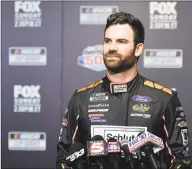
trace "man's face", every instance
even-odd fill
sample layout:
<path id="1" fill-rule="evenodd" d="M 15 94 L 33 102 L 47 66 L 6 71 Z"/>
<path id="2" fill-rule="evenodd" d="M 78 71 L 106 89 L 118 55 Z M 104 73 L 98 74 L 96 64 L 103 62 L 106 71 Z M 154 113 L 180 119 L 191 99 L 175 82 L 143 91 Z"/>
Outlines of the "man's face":
<path id="1" fill-rule="evenodd" d="M 104 63 L 108 70 L 115 73 L 121 72 L 129 69 L 135 65 L 137 61 L 137 58 L 134 53 L 135 53 L 134 44 L 134 33 L 131 27 L 127 24 L 119 25 L 120 24 L 116 25 L 113 25 L 106 29 L 104 40 Z"/>

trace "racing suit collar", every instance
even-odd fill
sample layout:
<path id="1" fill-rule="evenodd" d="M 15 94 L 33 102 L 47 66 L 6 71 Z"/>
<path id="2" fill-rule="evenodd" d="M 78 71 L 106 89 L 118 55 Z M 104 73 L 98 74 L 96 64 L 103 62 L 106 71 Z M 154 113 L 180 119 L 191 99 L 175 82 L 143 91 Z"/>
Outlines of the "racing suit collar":
<path id="1" fill-rule="evenodd" d="M 119 84 L 121 83 L 112 83 L 106 75 L 102 80 L 103 80 L 103 84 L 105 89 L 112 94 L 124 93 L 126 92 L 131 93 L 135 91 L 137 88 L 138 90 L 139 85 L 137 84 L 140 84 L 142 79 L 139 73 L 137 71 L 137 74 L 133 80 L 127 83 Z"/>

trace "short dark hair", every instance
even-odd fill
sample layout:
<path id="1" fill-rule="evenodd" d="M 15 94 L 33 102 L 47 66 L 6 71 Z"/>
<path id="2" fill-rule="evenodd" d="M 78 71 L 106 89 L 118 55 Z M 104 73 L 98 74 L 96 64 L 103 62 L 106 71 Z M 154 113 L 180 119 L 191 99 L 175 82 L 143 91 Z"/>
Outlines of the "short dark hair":
<path id="1" fill-rule="evenodd" d="M 135 44 L 142 43 L 144 43 L 145 34 L 144 27 L 140 20 L 131 14 L 129 13 L 121 12 L 117 12 L 119 13 L 114 13 L 109 16 L 107 20 L 106 26 L 104 31 L 105 33 L 106 29 L 113 25 L 122 24 L 128 24 L 132 27 L 134 34 L 134 40 Z"/>

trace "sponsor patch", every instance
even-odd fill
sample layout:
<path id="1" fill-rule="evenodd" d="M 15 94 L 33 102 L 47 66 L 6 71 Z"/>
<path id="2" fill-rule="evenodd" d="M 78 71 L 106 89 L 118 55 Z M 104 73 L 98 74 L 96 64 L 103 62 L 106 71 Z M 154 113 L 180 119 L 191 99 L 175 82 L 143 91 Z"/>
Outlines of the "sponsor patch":
<path id="1" fill-rule="evenodd" d="M 182 161 L 184 165 L 190 165 L 192 163 L 191 160 L 184 160 Z"/>
<path id="2" fill-rule="evenodd" d="M 93 116 L 98 117 L 104 117 L 104 114 L 90 114 L 87 116 L 91 117 L 95 117 Z"/>
<path id="3" fill-rule="evenodd" d="M 109 100 L 109 93 L 107 92 L 103 93 L 94 93 L 90 94 L 90 102 L 94 102 L 107 101 Z"/>
<path id="4" fill-rule="evenodd" d="M 150 110 L 150 107 L 148 105 L 144 104 L 137 104 L 133 106 L 133 111 L 140 112 L 144 113 Z"/>
<path id="5" fill-rule="evenodd" d="M 127 84 L 112 84 L 111 82 L 110 86 L 111 84 L 111 93 L 123 93 L 127 92 Z"/>
<path id="6" fill-rule="evenodd" d="M 180 122 L 179 122 L 178 126 L 182 128 L 187 126 L 187 125 L 186 121 L 182 121 Z"/>
<path id="7" fill-rule="evenodd" d="M 67 127 L 68 123 L 68 121 L 65 117 L 62 122 L 62 126 Z"/>
<path id="8" fill-rule="evenodd" d="M 176 107 L 176 111 L 183 111 L 183 108 L 181 107 Z"/>
<path id="9" fill-rule="evenodd" d="M 107 120 L 101 117 L 94 116 L 93 118 L 91 115 L 90 120 L 92 123 L 95 122 L 99 122 L 104 123 L 102 122 L 107 122 Z"/>
<path id="10" fill-rule="evenodd" d="M 146 96 L 145 96 L 136 95 L 132 97 L 133 99 L 134 100 L 138 102 L 151 102 L 152 100 L 150 97 Z"/>
<path id="11" fill-rule="evenodd" d="M 96 108 L 105 107 L 109 107 L 109 104 L 103 103 L 99 103 L 97 104 L 92 104 L 88 105 L 88 108 Z"/>
<path id="12" fill-rule="evenodd" d="M 89 109 L 88 112 L 108 112 L 110 110 L 108 109 Z"/>
<path id="13" fill-rule="evenodd" d="M 181 117 L 175 119 L 178 121 L 185 120 L 185 118 L 179 118 Z"/>
<path id="14" fill-rule="evenodd" d="M 102 122 L 100 123 L 104 122 L 108 122 L 107 121 L 104 116 L 104 114 L 90 114 L 88 115 L 90 120 L 92 123 L 95 122 Z"/>
<path id="15" fill-rule="evenodd" d="M 185 157 L 189 157 L 190 156 L 189 153 L 189 147 L 185 147 L 187 148 L 184 150 L 183 149 L 183 153 Z"/>
<path id="16" fill-rule="evenodd" d="M 182 117 L 186 116 L 185 115 L 184 112 L 181 112 L 180 115 Z"/>
<path id="17" fill-rule="evenodd" d="M 134 117 L 139 117 L 148 118 L 148 119 L 152 116 L 149 114 L 145 114 L 141 113 L 143 114 L 139 113 L 131 113 L 131 115 L 129 116 Z"/>
<path id="18" fill-rule="evenodd" d="M 183 141 L 183 146 L 187 146 L 188 144 L 188 130 L 186 129 L 182 129 L 181 132 L 182 137 Z"/>

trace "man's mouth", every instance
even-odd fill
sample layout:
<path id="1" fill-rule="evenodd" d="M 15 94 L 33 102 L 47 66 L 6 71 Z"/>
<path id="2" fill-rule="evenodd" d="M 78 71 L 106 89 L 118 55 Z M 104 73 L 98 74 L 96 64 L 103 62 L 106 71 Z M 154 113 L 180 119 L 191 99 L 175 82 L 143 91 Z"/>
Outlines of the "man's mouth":
<path id="1" fill-rule="evenodd" d="M 109 57 L 108 55 L 106 59 L 109 60 L 119 60 L 120 58 L 114 55 L 110 55 Z"/>

